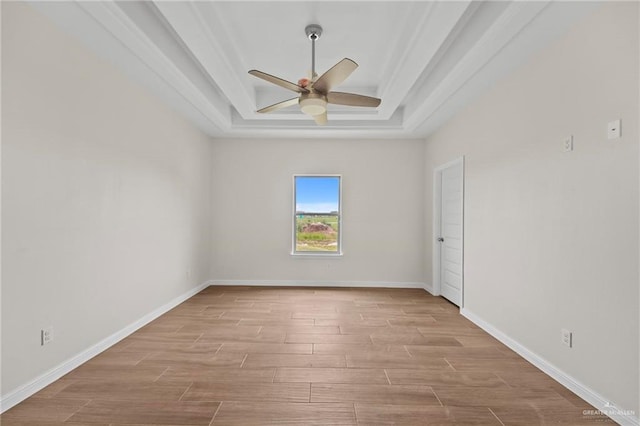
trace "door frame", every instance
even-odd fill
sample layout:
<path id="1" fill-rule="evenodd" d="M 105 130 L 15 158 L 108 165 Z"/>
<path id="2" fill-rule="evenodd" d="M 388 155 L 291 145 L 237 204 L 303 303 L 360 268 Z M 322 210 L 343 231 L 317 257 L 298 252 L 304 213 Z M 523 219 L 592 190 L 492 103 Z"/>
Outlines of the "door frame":
<path id="1" fill-rule="evenodd" d="M 453 166 L 461 165 L 462 175 L 462 260 L 460 305 L 459 308 L 462 309 L 464 305 L 464 220 L 465 179 L 465 158 L 462 156 L 434 168 L 433 183 L 433 215 L 432 244 L 433 296 L 441 296 L 441 244 L 437 241 L 439 232 L 441 225 L 442 197 L 442 175 L 443 171 Z"/>

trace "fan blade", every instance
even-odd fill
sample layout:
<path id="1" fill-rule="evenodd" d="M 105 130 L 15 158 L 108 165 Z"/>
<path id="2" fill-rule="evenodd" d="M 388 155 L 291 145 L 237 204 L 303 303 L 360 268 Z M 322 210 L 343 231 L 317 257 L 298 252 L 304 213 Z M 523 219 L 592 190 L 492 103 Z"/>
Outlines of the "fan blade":
<path id="1" fill-rule="evenodd" d="M 289 106 L 296 105 L 297 105 L 299 101 L 299 97 L 296 97 L 291 99 L 274 104 L 263 108 L 257 111 L 259 113 L 267 113 L 275 111 Z"/>
<path id="2" fill-rule="evenodd" d="M 316 80 L 313 85 L 313 89 L 323 94 L 327 94 L 332 88 L 337 86 L 343 82 L 358 66 L 358 64 L 349 58 L 344 58 L 330 69 L 327 71 Z"/>
<path id="3" fill-rule="evenodd" d="M 327 103 L 352 106 L 372 107 L 376 107 L 380 105 L 381 99 L 376 98 L 367 96 L 350 93 L 338 92 L 329 92 L 327 95 Z"/>
<path id="4" fill-rule="evenodd" d="M 309 93 L 309 90 L 296 84 L 279 78 L 263 72 L 256 70 L 250 70 L 249 74 L 262 79 L 271 83 L 292 91 L 299 93 Z"/>
<path id="5" fill-rule="evenodd" d="M 314 120 L 315 120 L 316 124 L 321 125 L 325 125 L 327 122 L 327 112 L 325 111 L 324 113 L 317 115 L 313 116 Z"/>

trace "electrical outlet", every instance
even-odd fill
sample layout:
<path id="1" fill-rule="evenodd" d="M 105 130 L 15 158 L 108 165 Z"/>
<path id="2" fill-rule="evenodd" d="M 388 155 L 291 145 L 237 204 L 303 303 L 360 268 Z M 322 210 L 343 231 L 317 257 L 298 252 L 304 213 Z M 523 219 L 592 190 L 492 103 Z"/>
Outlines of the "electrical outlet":
<path id="1" fill-rule="evenodd" d="M 562 328 L 561 333 L 561 340 L 563 344 L 571 348 L 572 346 L 572 332 L 568 330 Z"/>
<path id="2" fill-rule="evenodd" d="M 573 137 L 574 136 L 570 135 L 563 139 L 563 150 L 564 152 L 568 152 L 573 151 Z"/>
<path id="3" fill-rule="evenodd" d="M 52 326 L 41 330 L 41 346 L 43 346 L 53 341 L 53 328 Z"/>

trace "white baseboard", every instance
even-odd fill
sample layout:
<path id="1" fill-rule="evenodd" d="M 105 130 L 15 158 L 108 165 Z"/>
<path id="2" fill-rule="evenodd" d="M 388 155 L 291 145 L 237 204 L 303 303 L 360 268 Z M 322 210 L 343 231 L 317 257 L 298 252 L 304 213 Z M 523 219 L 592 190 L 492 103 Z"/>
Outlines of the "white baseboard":
<path id="1" fill-rule="evenodd" d="M 561 370 L 490 324 L 469 310 L 462 308 L 460 313 L 485 331 L 520 355 L 535 366 L 583 399 L 600 411 L 600 415 L 606 415 L 621 425 L 627 426 L 638 426 L 640 423 L 636 413 L 631 410 L 625 410 L 618 407 L 613 403 L 609 401 L 596 392 Z"/>
<path id="2" fill-rule="evenodd" d="M 4 412 L 37 392 L 118 342 L 150 322 L 201 291 L 210 285 L 212 281 L 208 281 L 196 287 L 177 297 L 113 334 L 57 366 L 49 370 L 35 379 L 0 397 L 0 413 Z"/>
<path id="3" fill-rule="evenodd" d="M 423 287 L 425 291 L 426 291 L 432 295 L 434 295 L 433 284 L 431 283 L 424 283 Z"/>
<path id="4" fill-rule="evenodd" d="M 396 282 L 374 281 L 326 281 L 304 280 L 212 280 L 210 285 L 219 286 L 269 286 L 298 287 L 362 287 L 385 288 L 417 288 L 426 289 L 426 284 L 421 282 Z"/>

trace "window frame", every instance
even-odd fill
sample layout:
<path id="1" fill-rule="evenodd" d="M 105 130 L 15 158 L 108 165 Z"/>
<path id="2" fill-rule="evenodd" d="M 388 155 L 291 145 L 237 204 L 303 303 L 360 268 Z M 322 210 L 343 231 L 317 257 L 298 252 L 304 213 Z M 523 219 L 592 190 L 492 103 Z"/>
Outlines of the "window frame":
<path id="1" fill-rule="evenodd" d="M 342 188 L 342 174 L 293 174 L 293 188 L 292 225 L 292 245 L 291 254 L 292 256 L 315 257 L 339 257 L 343 255 L 342 234 L 343 225 L 342 220 L 343 213 Z M 296 220 L 297 216 L 296 201 L 296 197 L 297 193 L 296 188 L 296 177 L 323 178 L 321 177 L 338 178 L 338 214 L 337 212 L 338 222 L 337 249 L 336 251 L 300 251 L 296 250 L 297 242 L 296 236 L 297 232 L 297 224 Z"/>

